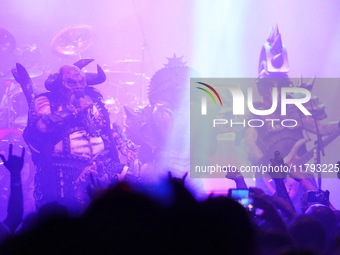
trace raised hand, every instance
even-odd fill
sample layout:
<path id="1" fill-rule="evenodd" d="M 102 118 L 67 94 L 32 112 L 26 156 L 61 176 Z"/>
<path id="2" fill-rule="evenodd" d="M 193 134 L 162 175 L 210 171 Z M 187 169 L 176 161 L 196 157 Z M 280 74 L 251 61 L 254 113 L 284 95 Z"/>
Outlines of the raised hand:
<path id="1" fill-rule="evenodd" d="M 231 171 L 232 169 L 232 167 L 227 167 L 223 168 L 223 170 L 227 170 L 226 178 L 235 181 L 237 189 L 246 189 L 248 188 L 246 183 L 245 182 L 243 175 L 240 173 L 238 169 L 237 168 L 235 172 Z"/>
<path id="2" fill-rule="evenodd" d="M 276 172 L 277 171 L 272 171 L 267 173 L 269 174 L 271 178 L 275 179 L 279 178 L 284 179 L 287 177 L 287 173 L 286 173 L 282 170 L 285 165 L 281 165 L 277 163 L 278 162 L 274 160 L 276 159 L 270 159 L 271 166 L 274 167 L 279 167 L 280 169 L 280 170 Z M 281 166 L 282 168 L 280 168 Z"/>
<path id="3" fill-rule="evenodd" d="M 97 176 L 98 174 L 97 170 L 97 166 L 96 162 L 93 162 L 93 164 L 85 167 L 82 172 L 78 177 L 76 181 L 77 184 L 83 182 L 83 183 L 87 181 L 88 177 L 88 176 L 93 175 Z"/>
<path id="4" fill-rule="evenodd" d="M 20 157 L 12 154 L 13 146 L 13 144 L 10 144 L 9 147 L 9 153 L 7 161 L 4 156 L 5 155 L 0 154 L 0 157 L 4 163 L 5 166 L 10 172 L 12 174 L 20 173 L 23 167 L 25 151 L 25 148 L 22 148 L 22 153 Z"/>
<path id="5" fill-rule="evenodd" d="M 265 220 L 270 223 L 273 227 L 280 231 L 286 232 L 287 228 L 285 223 L 282 218 L 278 212 L 275 208 L 272 202 L 265 196 L 254 193 L 252 196 L 254 200 L 254 204 L 255 208 L 263 209 L 263 213 L 257 216 Z"/>
<path id="6" fill-rule="evenodd" d="M 104 194 L 106 189 L 103 187 L 97 177 L 96 180 L 95 180 L 92 173 L 90 173 L 90 180 L 91 180 L 90 184 L 87 185 L 87 193 L 90 198 L 90 199 L 94 199 L 99 197 Z"/>
<path id="7" fill-rule="evenodd" d="M 187 172 L 182 176 L 184 177 L 180 178 L 172 177 L 172 175 L 170 171 L 168 173 L 168 179 L 171 183 L 175 184 L 179 184 L 183 186 L 184 186 L 185 180 L 186 176 L 187 178 L 188 173 Z"/>
<path id="8" fill-rule="evenodd" d="M 227 173 L 225 177 L 228 179 L 235 180 L 233 179 L 243 178 L 243 176 L 239 171 L 237 168 L 236 171 L 230 171 L 233 169 L 230 167 L 224 167 L 223 170 L 227 171 Z"/>

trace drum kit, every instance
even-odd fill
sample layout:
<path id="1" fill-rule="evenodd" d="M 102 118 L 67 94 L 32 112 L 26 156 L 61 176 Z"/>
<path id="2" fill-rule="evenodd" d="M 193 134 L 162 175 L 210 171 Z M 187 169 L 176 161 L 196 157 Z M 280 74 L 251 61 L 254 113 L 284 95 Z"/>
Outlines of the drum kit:
<path id="1" fill-rule="evenodd" d="M 116 122 L 123 127 L 126 118 L 123 106 L 127 106 L 131 108 L 146 104 L 146 94 L 144 88 L 148 82 L 149 78 L 143 73 L 143 61 L 139 60 L 131 59 L 128 56 L 127 59 L 115 61 L 102 65 L 107 76 L 106 91 L 103 98 L 110 115 L 111 122 Z M 0 152 L 6 156 L 9 143 L 13 143 L 14 147 L 22 148 L 25 144 L 22 137 L 22 133 L 27 124 L 27 120 L 28 106 L 24 95 L 19 84 L 15 82 L 11 72 L 3 72 L 4 68 L 0 65 L 0 96 L 2 96 L 0 107 Z M 78 25 L 65 28 L 58 33 L 52 40 L 50 47 L 51 51 L 59 57 L 66 56 L 72 56 L 81 59 L 81 53 L 92 44 L 94 36 L 94 27 L 87 25 Z M 34 45 L 23 45 L 17 47 L 15 38 L 11 33 L 0 27 L 0 58 L 16 54 L 19 61 L 26 67 L 31 78 L 40 77 L 47 69 L 43 66 L 41 50 Z M 29 150 L 26 150 L 25 166 L 22 172 L 23 182 L 23 188 L 28 188 L 32 189 L 35 170 L 31 159 Z M 0 164 L 0 196 L 8 196 L 9 178 L 9 172 Z"/>
<path id="2" fill-rule="evenodd" d="M 135 108 L 141 105 L 146 105 L 146 97 L 144 87 L 149 81 L 149 77 L 147 77 L 143 74 L 137 71 L 141 65 L 141 60 L 134 60 L 128 58 L 128 59 L 116 61 L 112 62 L 109 64 L 104 65 L 104 72 L 106 73 L 107 77 L 108 84 L 110 85 L 110 89 L 105 103 L 110 113 L 111 122 L 117 122 L 122 128 L 124 125 L 126 116 L 124 111 L 123 106 L 127 106 L 130 108 Z"/>
<path id="3" fill-rule="evenodd" d="M 149 77 L 146 77 L 143 71 L 143 61 L 139 60 L 131 59 L 128 56 L 127 59 L 115 61 L 102 65 L 107 76 L 107 81 L 104 85 L 109 85 L 109 89 L 106 88 L 104 97 L 106 106 L 110 114 L 110 118 L 111 122 L 116 122 L 123 127 L 126 117 L 124 111 L 123 106 L 134 108 L 140 105 L 145 105 L 147 101 L 146 97 L 145 88 L 149 81 Z M 74 56 L 81 59 L 81 53 L 92 44 L 94 36 L 94 27 L 87 25 L 77 25 L 68 27 L 60 31 L 53 39 L 50 46 L 52 52 L 58 56 Z"/>

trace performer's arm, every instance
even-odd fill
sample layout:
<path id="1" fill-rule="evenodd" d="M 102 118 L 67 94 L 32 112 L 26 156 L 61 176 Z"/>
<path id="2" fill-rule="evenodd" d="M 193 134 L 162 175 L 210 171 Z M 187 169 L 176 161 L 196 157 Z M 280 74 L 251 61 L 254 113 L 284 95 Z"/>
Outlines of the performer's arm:
<path id="1" fill-rule="evenodd" d="M 132 162 L 137 159 L 138 147 L 132 141 L 128 139 L 126 135 L 118 124 L 116 122 L 112 124 L 112 129 L 113 137 L 120 153 L 127 158 L 127 161 L 128 165 Z"/>
<path id="2" fill-rule="evenodd" d="M 57 111 L 52 113 L 49 99 L 45 96 L 41 96 L 36 99 L 34 107 L 35 107 L 35 112 L 39 119 L 36 125 L 39 130 L 44 133 L 54 131 L 58 125 L 62 125 L 65 121 L 69 120 L 75 117 L 78 111 L 77 110 L 74 106 L 70 104 L 66 109 L 61 109 Z"/>
<path id="3" fill-rule="evenodd" d="M 117 123 L 113 123 L 112 126 L 112 135 L 116 145 L 117 146 L 119 151 L 122 155 L 126 157 L 127 165 L 119 175 L 118 173 L 118 180 L 121 181 L 129 175 L 135 176 L 139 176 L 140 169 L 141 165 L 138 159 L 138 146 L 135 145 L 132 141 L 127 139 L 126 135 L 121 128 Z"/>
<path id="4" fill-rule="evenodd" d="M 37 128 L 42 132 L 47 132 L 49 131 L 48 122 L 47 123 L 46 118 L 51 112 L 50 103 L 47 97 L 43 96 L 41 96 L 36 99 L 34 107 L 35 107 L 35 112 L 40 118 L 37 123 Z"/>

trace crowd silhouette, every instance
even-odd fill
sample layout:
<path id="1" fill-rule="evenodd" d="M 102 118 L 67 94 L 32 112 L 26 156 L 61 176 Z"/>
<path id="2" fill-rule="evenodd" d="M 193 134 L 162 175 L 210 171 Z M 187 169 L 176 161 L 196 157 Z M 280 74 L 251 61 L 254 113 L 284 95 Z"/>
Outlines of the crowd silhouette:
<path id="1" fill-rule="evenodd" d="M 66 207 L 55 202 L 43 205 L 37 212 L 29 214 L 23 219 L 23 203 L 20 174 L 22 168 L 25 149 L 20 157 L 12 154 L 12 145 L 10 145 L 8 160 L 2 154 L 0 156 L 11 175 L 11 189 L 7 217 L 0 225 L 0 254 L 241 254 L 340 254 L 340 212 L 325 205 L 315 204 L 309 207 L 304 214 L 298 215 L 287 199 L 284 186 L 280 185 L 282 179 L 275 179 L 277 192 L 274 196 L 265 195 L 261 189 L 252 188 L 254 207 L 261 210 L 260 214 L 247 210 L 239 203 L 229 197 L 212 195 L 204 201 L 197 201 L 185 187 L 186 174 L 182 177 L 173 176 L 170 172 L 167 180 L 151 187 L 143 185 L 131 185 L 123 181 L 103 189 L 97 180 L 92 179 L 88 192 L 92 200 L 89 206 L 83 214 L 77 217 L 70 215 Z M 236 182 L 245 188 L 242 176 L 238 176 Z"/>

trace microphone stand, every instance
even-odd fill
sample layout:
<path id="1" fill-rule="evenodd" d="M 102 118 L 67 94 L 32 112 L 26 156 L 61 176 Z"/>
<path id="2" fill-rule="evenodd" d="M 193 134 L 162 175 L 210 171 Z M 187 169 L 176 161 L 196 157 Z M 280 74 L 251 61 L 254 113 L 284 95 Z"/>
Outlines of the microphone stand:
<path id="1" fill-rule="evenodd" d="M 146 49 L 149 56 L 153 72 L 155 72 L 155 67 L 154 69 L 152 58 L 149 47 L 148 46 L 146 38 L 142 24 L 136 5 L 134 0 L 132 0 L 136 13 L 136 14 L 141 31 L 142 35 L 143 42 L 142 43 L 142 57 L 141 76 L 141 85 L 140 83 L 141 89 L 141 102 L 142 106 L 145 98 L 145 90 L 143 85 L 143 81 L 145 77 L 144 71 L 145 67 L 145 49 Z"/>
<path id="2" fill-rule="evenodd" d="M 314 160 L 315 166 L 320 166 L 321 169 L 321 152 L 323 157 L 324 155 L 325 157 L 325 153 L 324 151 L 322 137 L 320 134 L 318 125 L 316 118 L 313 118 L 314 120 L 316 131 L 317 139 L 316 143 L 317 147 L 316 151 L 314 153 Z M 322 188 L 322 182 L 321 171 L 318 171 L 318 187 L 320 191 Z M 310 102 L 312 111 L 313 113 L 313 107 L 312 100 Z"/>

